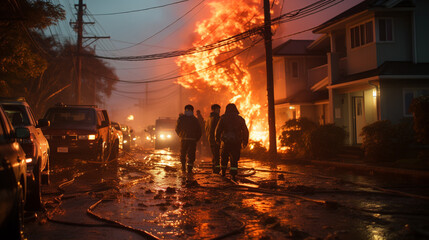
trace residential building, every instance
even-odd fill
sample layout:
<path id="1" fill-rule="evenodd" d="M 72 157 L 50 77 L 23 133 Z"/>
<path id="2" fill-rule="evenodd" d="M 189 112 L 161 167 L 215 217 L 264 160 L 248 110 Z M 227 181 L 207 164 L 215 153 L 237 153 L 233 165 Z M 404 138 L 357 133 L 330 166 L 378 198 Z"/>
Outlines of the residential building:
<path id="1" fill-rule="evenodd" d="M 396 123 L 407 117 L 412 117 L 409 107 L 413 98 L 423 95 L 429 95 L 429 13 L 429 0 L 366 0 L 324 23 L 315 29 L 314 33 L 322 35 L 309 46 L 307 50 L 316 51 L 326 50 L 327 64 L 310 69 L 308 73 L 327 67 L 326 76 L 318 76 L 319 79 L 309 74 L 309 82 L 315 83 L 310 89 L 323 87 L 328 89 L 329 94 L 328 115 L 328 121 L 344 127 L 349 132 L 348 144 L 358 144 L 362 142 L 361 131 L 364 126 L 379 120 L 389 120 Z"/>
<path id="2" fill-rule="evenodd" d="M 309 89 L 310 85 L 308 81 L 308 69 L 314 68 L 326 63 L 326 56 L 322 51 L 316 50 L 308 50 L 308 47 L 314 40 L 289 40 L 273 49 L 273 65 L 274 87 L 275 108 L 277 133 L 279 134 L 281 128 L 287 120 L 294 119 L 301 117 L 306 117 L 316 122 L 325 123 L 325 111 L 327 111 L 328 97 L 328 91 L 325 89 L 319 92 L 314 93 Z M 260 57 L 250 64 L 250 72 L 255 79 L 266 79 L 266 74 L 265 57 Z M 325 67 L 322 71 L 326 71 Z"/>

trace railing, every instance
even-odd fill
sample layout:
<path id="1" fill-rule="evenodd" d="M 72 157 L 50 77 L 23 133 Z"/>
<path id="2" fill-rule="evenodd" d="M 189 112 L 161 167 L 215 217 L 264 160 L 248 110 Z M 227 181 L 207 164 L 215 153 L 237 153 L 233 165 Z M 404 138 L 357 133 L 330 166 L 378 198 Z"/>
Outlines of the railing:
<path id="1" fill-rule="evenodd" d="M 308 71 L 308 80 L 309 86 L 313 86 L 315 84 L 319 82 L 328 76 L 328 66 L 326 63 L 325 65 L 321 65 L 310 69 Z"/>

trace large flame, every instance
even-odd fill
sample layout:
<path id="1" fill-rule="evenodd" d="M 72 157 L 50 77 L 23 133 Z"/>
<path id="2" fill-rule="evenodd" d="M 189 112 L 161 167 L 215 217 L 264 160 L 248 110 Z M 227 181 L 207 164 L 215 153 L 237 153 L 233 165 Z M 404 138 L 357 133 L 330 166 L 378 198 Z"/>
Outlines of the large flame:
<path id="1" fill-rule="evenodd" d="M 181 70 L 184 76 L 178 79 L 178 83 L 187 88 L 195 89 L 199 94 L 194 98 L 208 98 L 208 93 L 213 91 L 219 94 L 211 102 L 221 103 L 230 102 L 236 104 L 241 114 L 245 119 L 250 131 L 250 136 L 251 140 L 262 142 L 266 147 L 268 139 L 268 130 L 266 108 L 266 99 L 258 99 L 252 88 L 251 76 L 243 59 L 245 59 L 236 53 L 250 46 L 251 42 L 250 40 L 246 42 L 241 41 L 208 51 L 200 52 L 190 55 L 182 56 L 178 58 L 177 63 Z M 211 11 L 211 16 L 204 20 L 197 23 L 195 31 L 197 36 L 193 44 L 196 47 L 216 42 L 245 31 L 257 25 L 263 24 L 263 8 L 260 0 L 214 0 L 208 3 Z M 258 88 L 258 92 L 266 90 Z"/>

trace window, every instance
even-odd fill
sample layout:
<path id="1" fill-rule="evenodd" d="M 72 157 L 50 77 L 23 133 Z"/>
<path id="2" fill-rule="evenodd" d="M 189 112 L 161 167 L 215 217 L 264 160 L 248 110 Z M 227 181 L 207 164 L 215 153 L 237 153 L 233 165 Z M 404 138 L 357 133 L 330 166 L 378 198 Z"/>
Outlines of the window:
<path id="1" fill-rule="evenodd" d="M 385 18 L 387 19 L 380 19 L 378 20 L 379 34 L 379 40 L 380 42 L 393 41 L 393 20 L 389 18 Z"/>
<path id="2" fill-rule="evenodd" d="M 297 78 L 299 77 L 298 70 L 298 62 L 292 62 L 292 77 Z"/>
<path id="3" fill-rule="evenodd" d="M 412 116 L 412 114 L 410 110 L 410 106 L 414 98 L 420 97 L 423 96 L 429 96 L 429 89 L 404 89 L 403 93 L 404 111 L 404 116 Z"/>
<path id="4" fill-rule="evenodd" d="M 361 46 L 371 43 L 374 41 L 373 32 L 373 22 L 371 21 L 360 25 L 350 28 L 350 34 L 351 48 L 355 48 Z"/>

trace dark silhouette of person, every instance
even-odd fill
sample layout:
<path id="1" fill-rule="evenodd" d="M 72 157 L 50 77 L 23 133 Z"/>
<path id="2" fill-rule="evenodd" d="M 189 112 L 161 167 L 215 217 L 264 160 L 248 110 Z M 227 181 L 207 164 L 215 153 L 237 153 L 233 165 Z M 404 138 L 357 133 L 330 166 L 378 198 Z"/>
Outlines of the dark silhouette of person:
<path id="1" fill-rule="evenodd" d="M 230 162 L 230 173 L 234 181 L 238 171 L 238 163 L 240 156 L 240 152 L 241 148 L 245 148 L 247 146 L 249 138 L 249 132 L 244 119 L 240 116 L 235 104 L 230 103 L 226 107 L 225 114 L 221 116 L 218 124 L 216 128 L 215 138 L 218 143 L 220 143 L 221 149 L 221 164 L 222 176 L 225 176 L 228 162 Z"/>
<path id="2" fill-rule="evenodd" d="M 211 111 L 209 119 L 206 122 L 205 129 L 207 137 L 208 143 L 209 143 L 212 155 L 212 165 L 213 173 L 219 174 L 220 170 L 220 144 L 216 142 L 215 135 L 215 131 L 220 118 L 220 111 L 221 107 L 217 104 L 213 104 L 211 107 L 212 113 Z"/>
<path id="3" fill-rule="evenodd" d="M 201 127 L 202 137 L 197 143 L 197 149 L 200 157 L 202 155 L 204 147 L 205 147 L 205 142 L 206 138 L 204 128 L 205 130 L 205 124 L 203 116 L 201 114 L 200 110 L 197 110 L 196 112 L 196 116 L 198 120 Z"/>
<path id="4" fill-rule="evenodd" d="M 181 140 L 180 153 L 180 159 L 182 166 L 182 171 L 184 172 L 188 171 L 188 173 L 192 173 L 192 171 L 195 159 L 196 147 L 197 142 L 201 137 L 202 133 L 200 124 L 198 120 L 193 113 L 194 107 L 191 105 L 186 105 L 184 114 L 180 114 L 177 123 L 175 130 L 177 134 Z"/>

